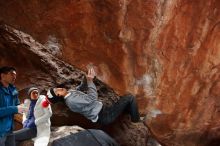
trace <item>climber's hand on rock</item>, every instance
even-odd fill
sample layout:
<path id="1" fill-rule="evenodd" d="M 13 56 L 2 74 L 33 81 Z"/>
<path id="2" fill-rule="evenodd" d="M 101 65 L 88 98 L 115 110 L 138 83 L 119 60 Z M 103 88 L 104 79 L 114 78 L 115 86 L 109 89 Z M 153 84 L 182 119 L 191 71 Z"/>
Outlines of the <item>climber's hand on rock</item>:
<path id="1" fill-rule="evenodd" d="M 95 71 L 93 67 L 92 67 L 88 69 L 87 80 L 89 81 L 93 81 L 93 80 L 96 75 Z"/>

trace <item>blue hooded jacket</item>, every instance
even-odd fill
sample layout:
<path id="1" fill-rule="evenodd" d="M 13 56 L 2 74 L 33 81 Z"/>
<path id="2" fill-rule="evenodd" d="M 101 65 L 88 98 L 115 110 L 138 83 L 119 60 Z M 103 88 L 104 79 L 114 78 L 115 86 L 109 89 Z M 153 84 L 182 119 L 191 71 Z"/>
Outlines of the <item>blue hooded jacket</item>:
<path id="1" fill-rule="evenodd" d="M 18 99 L 18 92 L 15 87 L 16 86 L 10 85 L 7 87 L 3 87 L 2 83 L 1 85 L 0 83 L 0 137 L 2 137 L 11 132 L 13 129 L 14 114 L 18 112 L 17 104 L 18 106 L 20 103 Z"/>

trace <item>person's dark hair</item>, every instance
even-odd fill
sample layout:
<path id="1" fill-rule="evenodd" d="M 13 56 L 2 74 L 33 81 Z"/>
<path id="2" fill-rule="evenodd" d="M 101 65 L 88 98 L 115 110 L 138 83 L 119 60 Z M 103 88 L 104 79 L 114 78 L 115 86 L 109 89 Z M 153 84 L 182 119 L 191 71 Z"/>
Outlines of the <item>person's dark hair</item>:
<path id="1" fill-rule="evenodd" d="M 49 102 L 54 104 L 55 103 L 62 101 L 64 101 L 64 96 L 57 96 L 54 91 L 54 88 L 50 88 L 47 93 L 47 98 L 49 101 Z"/>
<path id="2" fill-rule="evenodd" d="M 0 67 L 0 80 L 1 78 L 1 74 L 5 74 L 11 71 L 15 71 L 17 70 L 13 67 L 9 66 L 2 66 L 4 67 Z"/>

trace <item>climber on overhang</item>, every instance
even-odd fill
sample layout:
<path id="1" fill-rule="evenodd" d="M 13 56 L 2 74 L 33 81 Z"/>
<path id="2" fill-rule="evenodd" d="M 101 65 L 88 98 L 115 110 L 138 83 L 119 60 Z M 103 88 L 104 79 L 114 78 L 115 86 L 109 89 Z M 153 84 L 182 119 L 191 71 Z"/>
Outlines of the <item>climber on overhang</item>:
<path id="1" fill-rule="evenodd" d="M 68 90 L 65 88 L 52 88 L 48 90 L 47 95 L 47 101 L 52 104 L 56 103 L 57 102 L 61 100 L 59 99 L 64 99 L 66 104 L 69 108 L 71 111 L 82 114 L 83 115 L 88 119 L 95 123 L 98 123 L 102 125 L 106 125 L 112 123 L 121 113 L 125 112 L 129 112 L 129 113 L 131 117 L 131 121 L 136 123 L 140 121 L 140 118 L 136 101 L 134 97 L 135 96 L 130 95 L 121 97 L 116 103 L 114 103 L 110 106 L 105 106 L 102 102 L 98 100 L 98 95 L 96 87 L 94 83 L 93 84 L 93 80 L 96 74 L 93 67 L 91 67 L 88 71 L 88 73 L 85 79 L 77 89 L 73 90 Z M 83 91 L 82 93 L 81 90 L 85 88 L 86 86 L 88 90 L 86 95 Z"/>

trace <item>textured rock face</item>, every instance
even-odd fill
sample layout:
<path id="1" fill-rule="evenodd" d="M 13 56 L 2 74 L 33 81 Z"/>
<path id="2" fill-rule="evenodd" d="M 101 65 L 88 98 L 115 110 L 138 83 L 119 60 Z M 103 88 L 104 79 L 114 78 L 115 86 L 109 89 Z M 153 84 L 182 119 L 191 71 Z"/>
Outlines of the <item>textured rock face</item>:
<path id="1" fill-rule="evenodd" d="M 187 146 L 200 145 L 215 145 L 220 143 L 219 124 L 220 120 L 219 109 L 220 91 L 219 71 L 220 39 L 220 0 L 187 0 L 183 1 L 175 0 L 116 0 L 100 0 L 83 1 L 77 0 L 73 1 L 65 0 L 41 1 L 37 0 L 29 1 L 2 1 L 0 3 L 0 20 L 32 36 L 38 41 L 46 46 L 52 55 L 56 56 L 68 63 L 85 70 L 87 63 L 93 63 L 98 69 L 98 74 L 101 80 L 108 84 L 121 94 L 128 91 L 137 95 L 139 106 L 142 113 L 147 113 L 148 117 L 146 123 L 152 132 L 160 142 L 166 145 L 183 145 Z M 36 56 L 30 53 L 21 51 L 22 47 L 14 54 L 14 50 L 8 48 L 6 52 L 7 45 L 0 43 L 1 55 L 0 64 L 14 64 L 20 67 L 20 73 L 25 68 L 21 64 L 22 61 L 28 62 L 30 69 L 27 73 L 30 77 L 40 75 L 39 82 L 51 84 L 50 80 L 55 78 L 46 78 L 49 73 L 48 70 L 42 72 L 42 68 Z M 26 78 L 24 77 L 18 80 L 18 86 L 23 87 L 27 83 L 32 83 L 33 78 Z M 15 62 L 8 60 L 17 58 Z M 19 55 L 23 56 L 21 59 Z"/>
<path id="2" fill-rule="evenodd" d="M 3 54 L 0 54 L 1 58 L 1 61 L 7 64 L 15 66 L 18 70 L 18 80 L 17 84 L 20 89 L 20 99 L 22 100 L 25 95 L 26 97 L 25 90 L 30 84 L 33 84 L 41 90 L 43 95 L 45 92 L 45 90 L 52 86 L 62 83 L 67 80 L 69 82 L 71 78 L 71 84 L 66 87 L 75 87 L 82 79 L 85 73 L 84 73 L 75 67 L 68 64 L 50 54 L 47 48 L 41 44 L 35 41 L 31 36 L 24 33 L 13 28 L 2 24 L 0 27 L 0 42 L 1 46 L 0 49 L 5 50 Z M 147 145 L 147 140 L 149 136 L 148 130 L 143 123 L 138 123 L 133 126 L 128 118 L 123 118 L 124 116 L 119 117 L 115 122 L 110 125 L 106 126 L 102 126 L 91 122 L 81 115 L 70 111 L 63 102 L 52 105 L 53 115 L 51 119 L 52 126 L 79 125 L 85 128 L 98 128 L 107 131 L 122 145 L 129 146 L 137 145 L 138 146 L 143 146 Z M 109 105 L 116 101 L 120 98 L 112 89 L 98 79 L 96 78 L 94 82 L 97 88 L 99 100 L 103 102 L 103 104 Z M 22 121 L 21 116 L 23 115 L 16 115 L 15 119 L 16 123 L 16 130 L 22 127 L 21 122 Z M 26 145 L 31 145 L 32 141 L 28 141 L 23 144 Z M 34 64 L 35 61 L 38 61 L 38 64 Z M 14 56 L 14 54 L 20 56 L 18 57 Z M 31 80 L 22 80 L 23 79 L 29 79 Z M 60 134 L 55 131 L 55 134 Z M 40 74 L 36 71 L 39 70 Z M 18 52 L 22 50 L 22 53 Z M 155 146 L 150 144 L 149 146 Z M 22 61 L 21 65 L 19 63 Z M 27 60 L 30 59 L 30 62 Z M 53 133 L 52 138 L 53 140 Z"/>

